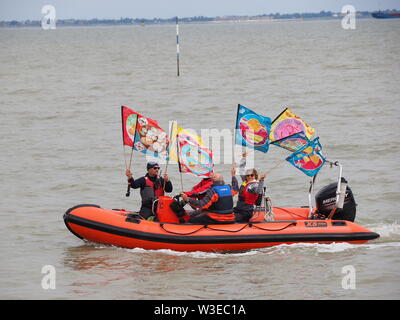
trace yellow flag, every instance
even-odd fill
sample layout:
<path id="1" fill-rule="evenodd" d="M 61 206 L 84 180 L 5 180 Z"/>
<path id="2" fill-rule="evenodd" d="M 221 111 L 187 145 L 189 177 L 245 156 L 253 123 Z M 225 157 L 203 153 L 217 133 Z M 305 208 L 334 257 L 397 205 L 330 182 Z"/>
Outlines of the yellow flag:
<path id="1" fill-rule="evenodd" d="M 176 121 L 175 121 L 171 123 L 170 133 L 171 131 L 170 140 L 171 140 L 169 146 L 169 160 L 173 161 L 178 163 L 177 146 L 177 139 L 181 139 L 188 140 L 194 142 L 200 146 L 200 147 L 204 147 L 204 143 L 203 139 L 192 132 L 183 128 L 179 126 L 178 126 Z"/>
<path id="2" fill-rule="evenodd" d="M 300 132 L 304 132 L 307 138 L 311 138 L 315 131 L 316 130 L 299 117 L 292 111 L 287 108 L 272 122 L 271 128 L 270 139 L 271 142 L 282 139 Z"/>

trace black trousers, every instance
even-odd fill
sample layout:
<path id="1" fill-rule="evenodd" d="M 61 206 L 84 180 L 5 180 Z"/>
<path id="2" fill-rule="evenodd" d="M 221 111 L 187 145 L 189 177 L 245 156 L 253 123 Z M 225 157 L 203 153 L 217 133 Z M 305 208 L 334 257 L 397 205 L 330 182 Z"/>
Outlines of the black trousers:
<path id="1" fill-rule="evenodd" d="M 238 222 L 247 222 L 252 218 L 254 211 L 254 206 L 247 204 L 241 201 L 237 201 L 237 206 L 233 208 L 233 209 L 235 216 L 235 221 Z"/>
<path id="2" fill-rule="evenodd" d="M 142 205 L 139 212 L 141 216 L 145 219 L 149 218 L 150 216 L 154 216 L 153 211 L 152 213 L 152 209 L 150 206 L 150 208 L 146 206 Z"/>

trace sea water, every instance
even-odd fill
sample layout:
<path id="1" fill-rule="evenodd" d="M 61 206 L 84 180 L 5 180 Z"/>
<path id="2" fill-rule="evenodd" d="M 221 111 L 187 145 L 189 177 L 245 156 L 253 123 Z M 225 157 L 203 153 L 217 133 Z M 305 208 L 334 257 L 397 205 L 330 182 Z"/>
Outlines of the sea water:
<path id="1" fill-rule="evenodd" d="M 175 25 L 103 27 L 58 27 L 54 31 L 35 28 L 0 29 L 0 54 L 1 230 L 0 299 L 382 299 L 400 299 L 400 233 L 398 204 L 400 196 L 399 145 L 400 21 L 363 20 L 357 21 L 356 30 L 343 30 L 340 20 L 202 24 L 181 24 L 180 29 L 180 76 L 176 77 Z M 130 153 L 122 147 L 120 106 L 125 105 L 156 120 L 166 129 L 172 119 L 183 127 L 193 129 L 234 129 L 238 102 L 272 119 L 287 106 L 314 127 L 326 157 L 340 162 L 358 205 L 356 222 L 381 235 L 379 239 L 366 244 L 305 244 L 285 245 L 232 254 L 194 252 L 186 253 L 163 250 L 124 249 L 83 242 L 68 231 L 63 222 L 63 213 L 72 206 L 84 203 L 98 204 L 106 208 L 137 209 L 141 199 L 137 191 L 126 197 L 125 159 Z M 284 161 L 266 177 L 267 191 L 274 206 L 308 206 L 309 177 Z M 290 154 L 285 150 L 271 145 L 268 153 L 253 152 L 256 169 L 267 170 Z M 336 181 L 339 170 L 325 166 L 318 175 L 315 190 Z M 132 171 L 137 178 L 145 173 L 146 156 L 135 151 L 132 162 Z M 168 173 L 174 185 L 174 194 L 181 192 L 180 177 L 176 165 L 170 164 Z M 229 181 L 231 164 L 221 161 L 215 166 Z M 199 179 L 184 174 L 183 189 L 190 189 Z M 352 270 L 353 285 L 345 286 L 348 270 Z"/>

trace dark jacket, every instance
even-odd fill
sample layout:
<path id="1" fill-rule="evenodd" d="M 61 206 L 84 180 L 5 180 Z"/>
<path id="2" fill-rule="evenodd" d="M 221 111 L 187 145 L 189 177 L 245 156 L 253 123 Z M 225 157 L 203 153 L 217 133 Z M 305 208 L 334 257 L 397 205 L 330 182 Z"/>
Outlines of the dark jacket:
<path id="1" fill-rule="evenodd" d="M 215 183 L 208 189 L 206 191 L 203 198 L 198 200 L 198 199 L 189 198 L 189 204 L 194 207 L 198 208 L 203 211 L 211 218 L 217 221 L 234 221 L 233 206 L 233 194 L 234 192 L 229 185 L 225 185 L 222 181 L 221 183 Z M 229 189 L 229 192 L 219 192 L 219 188 L 224 188 Z"/>
<path id="2" fill-rule="evenodd" d="M 132 178 L 128 180 L 128 182 L 131 187 L 131 188 L 136 189 L 140 188 L 141 192 L 142 202 L 142 206 L 151 207 L 153 201 L 155 197 L 153 191 L 153 194 L 145 192 L 148 188 L 145 187 L 149 187 L 148 186 L 146 182 L 146 177 L 153 182 L 154 186 L 154 188 L 163 188 L 164 186 L 164 178 L 160 177 L 150 177 L 147 173 L 146 175 L 135 180 Z M 173 187 L 171 181 L 169 181 L 165 183 L 165 187 L 164 191 L 169 193 L 173 191 Z"/>

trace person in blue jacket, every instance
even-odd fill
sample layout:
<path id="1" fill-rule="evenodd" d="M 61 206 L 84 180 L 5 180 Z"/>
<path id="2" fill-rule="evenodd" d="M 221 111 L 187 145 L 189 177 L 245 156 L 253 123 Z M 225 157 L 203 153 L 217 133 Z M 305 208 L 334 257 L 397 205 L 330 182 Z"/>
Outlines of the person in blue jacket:
<path id="1" fill-rule="evenodd" d="M 216 224 L 231 223 L 235 222 L 235 215 L 233 212 L 233 195 L 235 194 L 230 185 L 225 184 L 222 175 L 219 173 L 215 173 L 212 178 L 213 183 L 206 191 L 203 198 L 199 199 L 190 198 L 184 193 L 181 194 L 183 200 L 187 203 L 194 207 L 199 209 L 190 214 L 189 223 L 200 224 Z"/>

